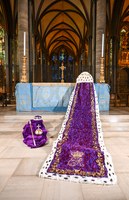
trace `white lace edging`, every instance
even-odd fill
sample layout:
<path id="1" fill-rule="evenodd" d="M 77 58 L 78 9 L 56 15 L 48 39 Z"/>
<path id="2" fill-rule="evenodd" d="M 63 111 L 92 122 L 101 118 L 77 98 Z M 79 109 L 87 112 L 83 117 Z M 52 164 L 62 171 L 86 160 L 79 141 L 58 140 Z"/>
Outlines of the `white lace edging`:
<path id="1" fill-rule="evenodd" d="M 82 72 L 78 77 L 76 81 L 78 83 L 86 83 L 87 82 L 92 83 L 93 81 L 93 79 L 91 75 L 87 72 Z"/>

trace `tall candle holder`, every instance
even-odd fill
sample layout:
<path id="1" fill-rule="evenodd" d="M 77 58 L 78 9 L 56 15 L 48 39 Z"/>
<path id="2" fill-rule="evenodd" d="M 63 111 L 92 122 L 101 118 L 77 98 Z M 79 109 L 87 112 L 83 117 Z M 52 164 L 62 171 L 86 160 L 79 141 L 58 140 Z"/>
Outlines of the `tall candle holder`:
<path id="1" fill-rule="evenodd" d="M 100 60 L 101 60 L 100 67 L 100 83 L 105 83 L 104 74 L 104 57 L 101 57 Z"/>
<path id="2" fill-rule="evenodd" d="M 27 81 L 27 76 L 26 78 L 27 70 L 26 65 L 27 61 L 27 57 L 25 56 L 23 56 L 23 62 L 22 69 L 22 73 L 21 82 L 22 82 L 26 83 Z"/>

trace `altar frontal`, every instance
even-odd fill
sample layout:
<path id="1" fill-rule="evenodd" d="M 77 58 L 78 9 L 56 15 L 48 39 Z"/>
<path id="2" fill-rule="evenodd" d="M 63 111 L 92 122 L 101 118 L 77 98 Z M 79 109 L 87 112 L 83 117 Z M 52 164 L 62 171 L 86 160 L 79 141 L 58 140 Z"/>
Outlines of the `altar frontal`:
<path id="1" fill-rule="evenodd" d="M 66 112 L 68 105 L 70 97 L 74 89 L 75 85 L 75 83 L 65 83 L 61 82 L 63 83 L 17 83 L 16 88 L 15 94 L 16 96 L 16 110 L 21 112 L 22 111 L 38 111 L 38 110 L 42 111 L 62 112 Z M 108 84 L 104 83 L 95 83 L 95 88 L 97 93 L 99 106 L 100 111 L 109 111 L 110 97 L 110 88 Z"/>
<path id="2" fill-rule="evenodd" d="M 40 170 L 39 175 L 41 177 L 60 180 L 67 180 L 77 182 L 85 183 L 108 184 L 115 184 L 117 179 L 115 174 L 111 157 L 106 148 L 104 144 L 100 118 L 98 102 L 92 76 L 88 72 L 84 72 L 77 78 L 77 82 L 74 89 L 70 99 L 66 114 L 60 131 L 56 140 L 53 145 L 52 151 L 48 157 Z"/>

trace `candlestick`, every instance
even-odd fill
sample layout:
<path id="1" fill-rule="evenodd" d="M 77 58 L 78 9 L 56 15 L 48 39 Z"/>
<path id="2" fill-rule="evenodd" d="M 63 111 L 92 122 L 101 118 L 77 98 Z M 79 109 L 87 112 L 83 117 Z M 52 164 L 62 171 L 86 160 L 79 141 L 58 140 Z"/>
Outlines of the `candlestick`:
<path id="1" fill-rule="evenodd" d="M 26 54 L 26 32 L 24 32 L 24 57 Z"/>
<path id="2" fill-rule="evenodd" d="M 23 60 L 22 71 L 21 82 L 26 83 L 27 81 L 27 75 L 26 77 L 27 72 L 26 65 L 27 61 L 27 57 L 25 56 L 23 56 Z"/>
<path id="3" fill-rule="evenodd" d="M 104 57 L 104 34 L 102 34 L 102 52 L 101 57 Z"/>
<path id="4" fill-rule="evenodd" d="M 101 60 L 100 67 L 100 83 L 105 83 L 104 74 L 104 57 L 101 57 L 100 60 Z"/>

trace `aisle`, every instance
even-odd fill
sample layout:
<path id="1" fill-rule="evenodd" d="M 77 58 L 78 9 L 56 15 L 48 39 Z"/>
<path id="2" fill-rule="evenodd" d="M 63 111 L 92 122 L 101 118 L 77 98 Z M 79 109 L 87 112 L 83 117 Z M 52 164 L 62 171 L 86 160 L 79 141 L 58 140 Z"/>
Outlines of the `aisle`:
<path id="1" fill-rule="evenodd" d="M 69 200 L 73 199 L 76 200 L 90 200 L 94 199 L 101 200 L 124 200 L 129 199 L 129 193 L 128 189 L 129 181 L 129 150 L 128 146 L 129 142 L 129 115 L 127 109 L 110 111 L 110 113 L 101 113 L 101 118 L 104 135 L 105 144 L 112 157 L 116 174 L 118 178 L 118 184 L 113 186 L 108 186 L 85 184 L 72 183 L 68 182 L 43 179 L 38 177 L 38 173 L 42 164 L 51 150 L 52 144 L 56 138 L 61 126 L 64 117 L 64 113 L 54 113 L 40 112 L 36 113 L 32 112 L 18 113 L 15 111 L 15 107 L 6 107 L 4 108 L 0 107 L 0 200 L 4 199 L 9 200 L 21 199 L 28 200 L 32 199 L 36 200 L 40 199 L 47 200 Z M 43 116 L 44 122 L 48 131 L 48 143 L 44 146 L 40 148 L 36 149 L 31 149 L 23 144 L 21 131 L 24 124 L 31 118 L 36 114 L 40 114 Z"/>

